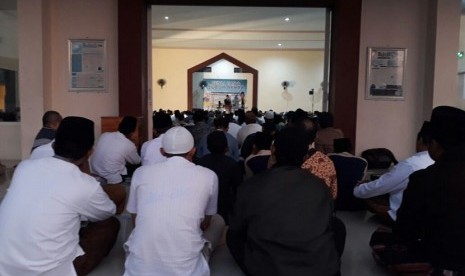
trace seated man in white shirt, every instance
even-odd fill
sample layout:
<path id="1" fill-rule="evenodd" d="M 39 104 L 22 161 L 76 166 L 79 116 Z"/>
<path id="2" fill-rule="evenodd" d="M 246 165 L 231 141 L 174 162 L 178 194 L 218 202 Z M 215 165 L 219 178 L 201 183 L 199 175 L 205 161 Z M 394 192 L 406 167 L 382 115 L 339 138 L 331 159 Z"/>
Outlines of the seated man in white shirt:
<path id="1" fill-rule="evenodd" d="M 173 127 L 166 132 L 162 141 L 162 152 L 168 157 L 167 161 L 141 167 L 136 170 L 132 178 L 127 210 L 133 215 L 135 227 L 125 245 L 128 253 L 125 265 L 125 276 L 154 275 L 210 275 L 207 256 L 219 240 L 224 230 L 224 220 L 217 214 L 218 179 L 215 173 L 209 169 L 193 164 L 192 159 L 195 154 L 194 141 L 193 137 L 188 130 L 182 127 Z"/>
<path id="2" fill-rule="evenodd" d="M 21 162 L 16 169 L 8 191 L 0 206 L 0 275 L 86 275 L 108 254 L 116 240 L 119 227 L 119 221 L 112 216 L 117 208 L 94 178 L 80 171 L 79 167 L 91 154 L 94 141 L 94 125 L 92 121 L 81 117 L 66 117 L 61 123 L 57 131 L 54 144 L 55 156 L 36 159 L 28 159 Z M 81 227 L 81 220 L 90 221 L 87 226 Z"/>
<path id="3" fill-rule="evenodd" d="M 88 174 L 95 178 L 98 182 L 102 184 L 102 187 L 107 194 L 110 198 L 117 206 L 117 215 L 124 211 L 126 196 L 126 190 L 116 186 L 122 186 L 120 185 L 107 184 L 107 180 L 99 176 L 90 172 L 89 164 L 89 160 L 87 159 L 79 165 L 80 170 L 84 173 Z M 30 155 L 29 159 L 38 159 L 47 157 L 51 157 L 55 155 L 53 145 L 54 139 L 52 142 L 38 147 L 33 150 Z M 114 188 L 117 187 L 117 189 Z"/>
<path id="4" fill-rule="evenodd" d="M 386 224 L 391 225 L 396 219 L 396 213 L 401 204 L 404 191 L 408 184 L 410 174 L 418 170 L 423 169 L 435 163 L 430 157 L 428 153 L 427 148 L 430 139 L 427 134 L 428 122 L 425 122 L 417 136 L 416 147 L 416 154 L 398 163 L 388 172 L 384 174 L 378 179 L 365 183 L 361 183 L 355 187 L 353 192 L 356 197 L 361 198 L 370 199 L 366 201 L 370 210 L 377 214 Z M 374 198 L 389 194 L 389 202 L 383 202 L 383 198 Z"/>
<path id="5" fill-rule="evenodd" d="M 162 111 L 156 113 L 153 117 L 153 133 L 154 139 L 147 141 L 142 145 L 141 152 L 142 165 L 149 165 L 164 161 L 167 159 L 160 151 L 161 147 L 161 143 L 165 132 L 173 126 L 172 120 L 168 114 Z"/>
<path id="6" fill-rule="evenodd" d="M 135 165 L 140 163 L 141 159 L 134 143 L 131 139 L 135 132 L 137 127 L 137 118 L 131 116 L 127 116 L 123 118 L 118 127 L 118 131 L 104 133 L 100 136 L 91 159 L 91 171 L 96 174 L 107 179 L 108 183 L 113 184 L 122 183 L 122 175 L 127 175 L 126 163 Z"/>
<path id="7" fill-rule="evenodd" d="M 112 132 L 107 132 L 102 134 L 99 139 L 90 160 L 90 172 L 106 179 L 108 184 L 103 187 L 105 191 L 109 194 L 111 198 L 117 202 L 119 214 L 124 208 L 124 202 L 126 198 L 126 188 L 121 184 L 123 180 L 122 176 L 128 173 L 126 165 L 128 163 L 134 165 L 140 164 L 141 160 L 134 142 L 131 140 L 137 128 L 137 118 L 131 116 L 127 116 L 123 118 L 118 127 L 118 131 Z"/>

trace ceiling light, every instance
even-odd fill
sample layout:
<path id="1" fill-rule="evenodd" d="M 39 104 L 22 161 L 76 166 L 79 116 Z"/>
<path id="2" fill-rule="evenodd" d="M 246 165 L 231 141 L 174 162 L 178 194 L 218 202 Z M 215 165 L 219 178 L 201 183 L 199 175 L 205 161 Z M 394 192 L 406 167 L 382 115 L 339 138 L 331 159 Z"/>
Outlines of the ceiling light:
<path id="1" fill-rule="evenodd" d="M 164 18 L 165 20 L 169 20 L 169 16 L 165 16 Z"/>
<path id="2" fill-rule="evenodd" d="M 290 19 L 291 18 L 287 17 L 286 16 L 285 21 L 290 21 Z"/>

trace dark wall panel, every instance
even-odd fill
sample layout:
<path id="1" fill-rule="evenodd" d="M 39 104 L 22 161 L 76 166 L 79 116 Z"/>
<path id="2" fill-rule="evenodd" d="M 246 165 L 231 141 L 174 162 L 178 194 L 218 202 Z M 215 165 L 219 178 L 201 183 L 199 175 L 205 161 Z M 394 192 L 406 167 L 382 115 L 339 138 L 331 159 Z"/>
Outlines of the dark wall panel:
<path id="1" fill-rule="evenodd" d="M 335 125 L 343 130 L 345 136 L 351 139 L 355 146 L 356 134 L 356 122 L 357 100 L 358 91 L 360 35 L 361 25 L 361 0 L 353 0 L 349 1 L 337 0 L 333 12 L 331 40 L 330 79 L 330 88 L 329 111 L 334 114 L 335 121 Z"/>
<path id="2" fill-rule="evenodd" d="M 119 116 L 129 115 L 137 117 L 142 117 L 142 134 L 146 135 L 147 123 L 147 91 L 148 75 L 147 66 L 148 62 L 147 47 L 147 4 L 145 0 L 118 0 L 118 50 L 119 102 Z M 146 136 L 141 138 L 145 140 Z"/>

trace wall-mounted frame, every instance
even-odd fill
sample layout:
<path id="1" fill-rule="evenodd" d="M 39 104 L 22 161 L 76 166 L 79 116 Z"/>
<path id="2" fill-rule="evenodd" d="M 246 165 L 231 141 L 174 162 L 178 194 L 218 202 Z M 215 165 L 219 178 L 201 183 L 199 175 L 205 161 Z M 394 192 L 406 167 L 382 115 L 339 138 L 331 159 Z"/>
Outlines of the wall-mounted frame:
<path id="1" fill-rule="evenodd" d="M 69 91 L 77 92 L 86 91 L 90 92 L 99 91 L 106 91 L 106 42 L 102 39 L 70 39 L 68 43 L 69 45 Z"/>
<path id="2" fill-rule="evenodd" d="M 365 98 L 371 100 L 404 100 L 405 88 L 405 70 L 407 54 L 407 48 L 387 48 L 369 47 L 368 50 L 366 87 L 366 94 Z"/>

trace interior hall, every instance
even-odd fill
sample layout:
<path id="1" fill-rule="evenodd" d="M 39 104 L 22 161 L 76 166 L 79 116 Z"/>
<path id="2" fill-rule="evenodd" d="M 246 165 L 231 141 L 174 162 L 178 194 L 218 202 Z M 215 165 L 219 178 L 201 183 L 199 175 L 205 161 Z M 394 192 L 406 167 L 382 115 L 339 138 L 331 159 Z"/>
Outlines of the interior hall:
<path id="1" fill-rule="evenodd" d="M 122 116 L 135 116 L 138 120 L 137 146 L 153 138 L 153 112 L 201 109 L 212 112 L 233 112 L 239 109 L 251 110 L 254 106 L 264 121 L 267 110 L 282 116 L 300 108 L 312 116 L 319 112 L 330 112 L 334 117 L 334 124 L 352 143 L 351 154 L 360 157 L 364 151 L 375 148 L 388 148 L 399 162 L 415 154 L 415 141 L 424 121 L 428 121 L 434 107 L 445 105 L 465 109 L 465 36 L 464 3 L 459 0 L 364 0 L 272 1 L 205 1 L 121 0 L 5 0 L 0 3 L 0 149 L 0 200 L 5 195 L 17 165 L 30 157 L 37 131 L 42 127 L 41 118 L 46 111 L 56 110 L 63 116 L 81 116 L 94 121 L 96 143 L 103 132 L 114 130 Z M 369 244 L 371 234 L 383 224 L 368 210 L 339 210 L 336 215 L 345 223 L 347 234 L 341 264 L 341 275 L 390 275 L 389 271 L 374 262 Z M 116 243 L 109 255 L 90 275 L 123 275 L 126 255 L 123 246 L 132 230 L 130 214 L 126 212 L 118 216 L 121 226 Z M 210 258 L 211 275 L 243 275 L 225 244 L 221 244 Z M 385 53 L 394 57 L 395 66 L 388 63 Z M 83 64 L 97 67 L 86 73 Z M 77 52 L 87 46 L 88 52 Z M 241 92 L 245 92 L 241 108 Z M 76 60 L 81 53 L 84 61 Z M 224 99 L 231 97 L 231 104 Z"/>

